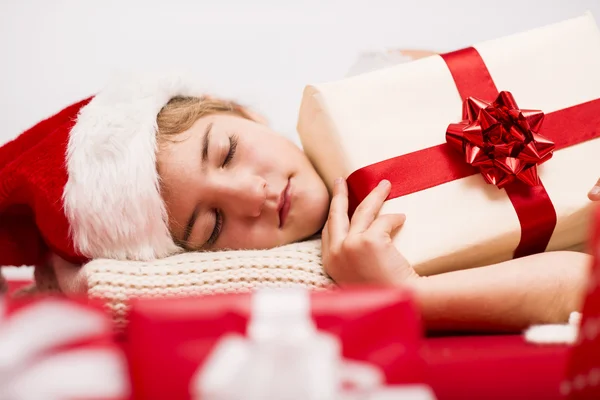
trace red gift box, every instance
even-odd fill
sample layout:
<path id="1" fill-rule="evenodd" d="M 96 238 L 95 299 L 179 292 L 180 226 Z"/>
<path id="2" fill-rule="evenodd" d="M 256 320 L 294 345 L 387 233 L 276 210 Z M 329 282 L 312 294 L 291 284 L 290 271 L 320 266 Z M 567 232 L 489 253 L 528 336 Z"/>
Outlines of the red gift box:
<path id="1" fill-rule="evenodd" d="M 595 228 L 590 243 L 595 257 L 585 302 L 579 339 L 575 344 L 542 345 L 527 343 L 522 335 L 503 335 L 420 338 L 421 330 L 415 309 L 404 293 L 396 291 L 358 291 L 312 294 L 312 313 L 319 328 L 334 334 L 342 340 L 345 357 L 374 363 L 384 370 L 389 383 L 425 382 L 430 385 L 439 399 L 569 398 L 578 399 L 600 399 L 597 376 L 600 366 L 600 342 L 597 335 L 600 310 L 600 208 L 595 215 Z M 251 295 L 220 295 L 199 299 L 140 301 L 134 304 L 127 334 L 134 392 L 135 398 L 189 398 L 190 379 L 207 357 L 219 338 L 226 333 L 245 333 L 251 308 Z M 424 363 L 428 369 L 424 375 Z"/>
<path id="2" fill-rule="evenodd" d="M 121 348 L 115 343 L 113 327 L 109 318 L 101 308 L 84 300 L 67 299 L 51 296 L 42 296 L 37 298 L 8 301 L 0 296 L 0 399 L 67 399 L 124 400 L 129 398 L 130 394 L 126 360 Z"/>
<path id="3" fill-rule="evenodd" d="M 196 298 L 139 300 L 133 303 L 127 330 L 128 352 L 134 399 L 190 399 L 190 380 L 205 361 L 219 339 L 228 333 L 245 334 L 251 312 L 251 294 L 230 294 Z M 370 363 L 382 370 L 388 384 L 409 383 L 422 383 L 424 379 L 424 365 L 419 354 L 422 334 L 420 320 L 408 293 L 397 290 L 352 289 L 343 291 L 315 292 L 310 294 L 312 317 L 318 329 L 333 334 L 341 340 L 343 358 Z"/>
<path id="4" fill-rule="evenodd" d="M 561 384 L 561 392 L 573 400 L 600 399 L 600 206 L 595 212 L 595 221 L 590 250 L 594 257 L 594 261 L 589 276 L 588 284 L 577 341 L 571 352 L 570 358 L 568 363 L 566 379 Z"/>

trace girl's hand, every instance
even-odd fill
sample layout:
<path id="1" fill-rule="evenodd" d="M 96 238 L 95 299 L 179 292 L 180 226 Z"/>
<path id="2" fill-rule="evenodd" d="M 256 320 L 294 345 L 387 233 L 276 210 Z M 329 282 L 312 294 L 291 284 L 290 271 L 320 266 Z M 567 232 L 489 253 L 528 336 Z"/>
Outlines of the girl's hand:
<path id="1" fill-rule="evenodd" d="M 600 178 L 595 185 L 590 191 L 588 194 L 589 199 L 595 201 L 600 201 Z"/>
<path id="2" fill-rule="evenodd" d="M 340 285 L 349 284 L 392 285 L 419 277 L 413 269 L 392 243 L 392 233 L 404 224 L 405 218 L 403 214 L 378 215 L 381 208 L 390 191 L 391 185 L 388 181 L 382 181 L 363 201 L 357 208 L 350 222 L 348 215 L 348 194 L 345 180 L 338 178 L 335 183 L 328 220 L 324 227 L 322 235 L 322 252 L 325 271 Z"/>

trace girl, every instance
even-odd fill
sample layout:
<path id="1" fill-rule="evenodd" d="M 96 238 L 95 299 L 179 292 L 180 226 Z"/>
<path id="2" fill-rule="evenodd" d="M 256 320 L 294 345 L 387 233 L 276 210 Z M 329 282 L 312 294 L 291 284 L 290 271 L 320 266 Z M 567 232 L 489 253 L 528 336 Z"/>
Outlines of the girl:
<path id="1" fill-rule="evenodd" d="M 176 77 L 134 77 L 120 78 L 92 98 L 73 105 L 43 121 L 0 149 L 0 265 L 34 265 L 44 267 L 59 257 L 74 264 L 97 258 L 149 260 L 178 252 L 232 249 L 266 249 L 305 239 L 321 232 L 324 270 L 340 285 L 362 284 L 406 287 L 413 291 L 428 330 L 520 330 L 532 324 L 565 322 L 572 311 L 579 310 L 591 257 L 575 252 L 544 253 L 489 266 L 426 277 L 419 276 L 392 244 L 391 236 L 404 223 L 405 215 L 378 215 L 391 186 L 385 180 L 363 201 L 350 221 L 347 214 L 348 198 L 345 179 L 337 178 L 332 197 L 301 148 L 271 130 L 255 113 L 233 102 L 206 96 L 189 81 Z M 600 200 L 597 188 L 588 194 L 591 200 Z"/>
<path id="2" fill-rule="evenodd" d="M 520 330 L 534 323 L 566 322 L 570 313 L 579 309 L 590 257 L 584 253 L 568 252 L 544 253 L 495 265 L 425 277 L 417 274 L 392 244 L 391 235 L 404 223 L 405 215 L 377 215 L 390 190 L 390 182 L 384 181 L 359 205 L 351 221 L 348 217 L 348 193 L 344 179 L 338 177 L 331 200 L 323 183 L 302 151 L 238 105 L 213 99 L 191 98 L 173 98 L 158 114 L 158 136 L 161 146 L 158 155 L 158 170 L 162 180 L 162 192 L 170 217 L 170 226 L 173 236 L 182 247 L 189 250 L 205 250 L 272 247 L 304 239 L 322 229 L 323 263 L 327 273 L 340 285 L 361 284 L 406 286 L 414 291 L 427 327 L 434 330 L 458 329 L 481 330 Z M 600 199 L 596 188 L 588 196 L 593 200 Z M 223 111 L 206 113 L 206 109 Z"/>

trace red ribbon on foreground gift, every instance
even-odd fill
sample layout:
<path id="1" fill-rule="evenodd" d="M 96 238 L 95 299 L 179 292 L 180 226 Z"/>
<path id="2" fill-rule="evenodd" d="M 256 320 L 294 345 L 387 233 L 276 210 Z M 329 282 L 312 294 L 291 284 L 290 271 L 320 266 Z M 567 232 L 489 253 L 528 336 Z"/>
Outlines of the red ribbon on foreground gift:
<path id="1" fill-rule="evenodd" d="M 552 150 L 559 150 L 600 136 L 600 99 L 546 114 L 542 125 L 540 115 L 527 110 L 519 110 L 514 100 L 504 92 L 500 95 L 483 60 L 474 48 L 469 48 L 442 55 L 453 77 L 459 94 L 464 101 L 462 129 L 457 130 L 457 124 L 449 123 L 449 142 L 370 165 L 353 172 L 348 178 L 350 213 L 384 178 L 393 182 L 389 200 L 482 172 L 487 182 L 497 184 L 505 189 L 515 209 L 521 225 L 521 240 L 514 254 L 515 258 L 545 251 L 556 224 L 556 211 L 542 183 L 538 184 L 535 166 L 549 159 Z M 461 140 L 460 151 L 456 150 L 457 143 L 456 136 L 459 131 L 463 139 L 470 139 L 483 148 L 481 154 L 467 142 Z M 485 138 L 477 130 L 481 128 L 487 131 Z M 476 111 L 477 116 L 468 113 Z"/>

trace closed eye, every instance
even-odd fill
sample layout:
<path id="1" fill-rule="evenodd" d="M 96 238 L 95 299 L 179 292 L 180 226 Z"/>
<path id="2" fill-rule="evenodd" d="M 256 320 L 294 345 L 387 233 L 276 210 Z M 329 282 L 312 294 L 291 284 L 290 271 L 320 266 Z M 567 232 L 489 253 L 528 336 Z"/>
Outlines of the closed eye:
<path id="1" fill-rule="evenodd" d="M 228 152 L 223 162 L 222 167 L 226 167 L 232 160 L 236 152 L 238 144 L 238 136 L 234 134 L 229 137 L 230 147 Z"/>
<path id="2" fill-rule="evenodd" d="M 215 223 L 214 228 L 209 238 L 206 243 L 207 246 L 211 246 L 215 244 L 218 239 L 220 234 L 222 230 L 223 222 L 223 217 L 222 213 L 218 210 L 214 210 L 215 216 Z"/>

